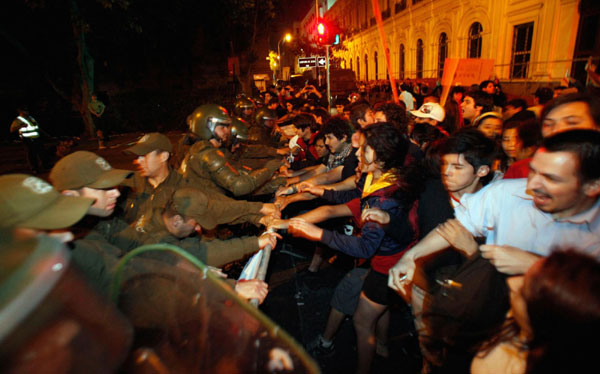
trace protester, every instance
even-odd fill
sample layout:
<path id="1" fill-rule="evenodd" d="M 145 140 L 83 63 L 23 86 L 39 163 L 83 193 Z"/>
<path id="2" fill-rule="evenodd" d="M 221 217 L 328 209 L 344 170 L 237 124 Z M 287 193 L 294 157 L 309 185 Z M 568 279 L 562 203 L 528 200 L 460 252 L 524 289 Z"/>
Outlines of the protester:
<path id="1" fill-rule="evenodd" d="M 407 234 L 400 243 L 389 239 L 380 225 L 369 223 L 362 225 L 360 237 L 348 236 L 332 231 L 322 229 L 309 222 L 318 222 L 319 214 L 308 213 L 290 220 L 288 228 L 290 233 L 310 240 L 322 242 L 332 248 L 360 258 L 371 258 L 371 270 L 365 280 L 362 293 L 354 317 L 354 323 L 357 335 L 358 348 L 358 362 L 357 373 L 368 373 L 375 349 L 374 338 L 376 322 L 386 310 L 394 297 L 385 287 L 387 269 L 392 260 L 401 256 L 412 239 L 412 231 L 408 218 L 409 207 L 401 207 L 395 199 L 390 198 L 401 182 L 397 180 L 396 170 L 403 165 L 408 146 L 407 142 L 392 124 L 384 123 L 367 127 L 362 130 L 359 149 L 357 155 L 361 161 L 362 169 L 365 173 L 361 179 L 360 189 L 346 192 L 323 191 L 324 198 L 344 204 L 339 205 L 339 214 L 354 216 L 356 221 L 360 221 L 360 211 L 364 206 L 377 207 L 397 215 L 403 210 L 406 218 L 405 225 L 402 229 Z"/>
<path id="2" fill-rule="evenodd" d="M 541 113 L 544 107 L 549 101 L 553 99 L 554 95 L 552 88 L 548 87 L 539 87 L 534 94 L 534 105 L 528 108 L 528 110 L 532 111 L 536 116 L 538 120 L 542 117 Z"/>
<path id="3" fill-rule="evenodd" d="M 436 140 L 446 137 L 450 134 L 441 126 L 445 118 L 445 111 L 438 103 L 425 103 L 418 110 L 410 111 L 410 114 L 414 116 L 414 122 L 410 134 L 411 141 L 417 145 L 421 150 L 425 152 L 430 144 Z"/>
<path id="4" fill-rule="evenodd" d="M 546 105 L 542 114 L 542 136 L 545 138 L 557 133 L 571 129 L 587 129 L 600 131 L 600 102 L 598 98 L 590 95 L 573 93 L 575 94 L 566 94 L 551 101 Z M 530 158 L 525 158 L 512 164 L 506 172 L 505 178 L 524 178 L 528 176 Z"/>
<path id="5" fill-rule="evenodd" d="M 476 118 L 473 122 L 473 126 L 479 130 L 483 133 L 489 138 L 493 140 L 499 139 L 502 135 L 503 129 L 503 125 L 502 116 L 496 112 L 486 112 Z"/>
<path id="6" fill-rule="evenodd" d="M 567 251 L 556 251 L 546 258 L 540 259 L 522 276 L 512 277 L 507 280 L 511 290 L 511 310 L 506 323 L 497 335 L 483 345 L 471 365 L 471 373 L 539 373 L 562 372 L 586 372 L 596 365 L 594 344 L 590 344 L 600 331 L 600 300 L 597 288 L 600 284 L 600 265 L 597 260 L 573 250 Z"/>
<path id="7" fill-rule="evenodd" d="M 506 157 L 501 164 L 501 170 L 505 171 L 516 162 L 522 160 L 531 158 L 535 152 L 542 139 L 541 128 L 538 122 L 533 119 L 528 121 L 509 121 L 504 128 L 502 135 L 502 148 Z M 512 168 L 510 174 L 504 178 L 514 178 L 513 174 L 525 176 L 525 171 L 517 168 Z M 525 166 L 525 163 L 520 164 Z"/>
<path id="8" fill-rule="evenodd" d="M 404 199 L 418 200 L 416 214 L 420 239 L 436 227 L 452 232 L 458 229 L 456 222 L 451 221 L 443 226 L 437 226 L 454 217 L 454 209 L 459 206 L 459 202 L 464 195 L 475 193 L 490 182 L 492 175 L 491 169 L 495 144 L 476 129 L 464 129 L 447 139 L 443 140 L 432 148 L 427 159 L 409 168 L 405 175 L 405 180 L 410 189 L 402 191 Z M 419 266 L 423 273 L 422 280 L 419 284 L 415 283 L 412 288 L 411 305 L 426 367 L 448 367 L 450 362 L 454 363 L 461 362 L 463 366 L 470 362 L 472 355 L 463 356 L 468 346 L 478 345 L 481 341 L 473 338 L 481 334 L 480 325 L 472 326 L 465 326 L 459 329 L 471 337 L 455 346 L 448 343 L 440 344 L 437 331 L 433 331 L 431 324 L 424 314 L 429 311 L 428 305 L 440 279 L 450 278 L 466 262 L 465 258 L 456 251 L 446 251 L 419 262 Z M 362 211 L 362 221 L 373 221 L 382 224 L 387 233 L 394 238 L 401 232 L 403 218 L 390 215 L 378 209 L 369 208 Z M 472 239 L 456 245 L 461 248 L 466 243 L 471 244 Z M 444 336 L 453 342 L 455 336 Z M 448 326 L 458 321 L 449 319 Z M 476 311 L 470 315 L 477 315 Z"/>
<path id="9" fill-rule="evenodd" d="M 463 101 L 461 105 L 462 114 L 466 125 L 472 125 L 476 118 L 482 114 L 493 111 L 493 101 L 491 96 L 484 92 L 476 91 L 468 91 L 465 95 Z"/>
<path id="10" fill-rule="evenodd" d="M 548 256 L 556 246 L 572 247 L 596 257 L 600 257 L 600 236 L 597 230 L 600 188 L 600 171 L 597 167 L 600 161 L 600 133 L 588 130 L 572 130 L 547 138 L 534 155 L 528 179 L 506 180 L 495 182 L 475 194 L 463 196 L 455 212 L 460 223 L 475 236 L 485 236 L 486 244 L 479 247 L 482 254 L 501 272 L 508 274 L 522 274 L 541 256 Z M 448 241 L 435 229 L 408 252 L 390 271 L 390 284 L 394 289 L 403 290 L 403 286 L 413 278 L 415 266 L 415 259 L 438 251 L 448 246 Z M 475 246 L 466 250 L 467 255 L 474 253 L 479 249 Z M 532 196 L 525 193 L 531 190 Z M 557 179 L 564 182 L 556 183 Z"/>

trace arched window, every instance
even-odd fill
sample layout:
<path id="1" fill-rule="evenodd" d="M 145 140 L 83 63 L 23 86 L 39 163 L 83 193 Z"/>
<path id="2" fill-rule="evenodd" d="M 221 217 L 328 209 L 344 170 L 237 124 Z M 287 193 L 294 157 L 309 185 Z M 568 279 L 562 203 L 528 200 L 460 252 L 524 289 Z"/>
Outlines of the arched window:
<path id="1" fill-rule="evenodd" d="M 467 58 L 480 58 L 482 49 L 482 31 L 483 33 L 482 25 L 478 22 L 474 22 L 469 29 L 468 39 L 468 43 Z"/>
<path id="2" fill-rule="evenodd" d="M 404 44 L 400 44 L 399 53 L 399 77 L 400 79 L 404 79 L 405 73 L 405 49 Z"/>
<path id="3" fill-rule="evenodd" d="M 416 57 L 416 78 L 423 78 L 423 62 L 424 56 L 423 58 L 424 51 L 422 38 L 417 40 Z"/>
<path id="4" fill-rule="evenodd" d="M 438 60 L 438 77 L 441 78 L 443 74 L 445 60 L 448 56 L 448 39 L 446 33 L 442 32 L 440 35 L 439 39 Z"/>
<path id="5" fill-rule="evenodd" d="M 366 53 L 364 56 L 364 62 L 365 68 L 364 66 L 365 72 L 365 80 L 367 81 L 369 80 L 368 69 L 368 56 Z"/>
<path id="6" fill-rule="evenodd" d="M 379 79 L 378 78 L 378 54 L 376 50 L 374 53 L 374 64 L 375 76 L 375 80 Z"/>

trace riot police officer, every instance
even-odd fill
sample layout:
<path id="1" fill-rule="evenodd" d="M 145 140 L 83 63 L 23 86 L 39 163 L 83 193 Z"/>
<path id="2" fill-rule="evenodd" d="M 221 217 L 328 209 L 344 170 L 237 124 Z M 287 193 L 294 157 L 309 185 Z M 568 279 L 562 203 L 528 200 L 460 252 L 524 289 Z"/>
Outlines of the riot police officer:
<path id="1" fill-rule="evenodd" d="M 225 194 L 229 193 L 237 197 L 249 194 L 256 190 L 268 181 L 281 165 L 281 160 L 269 160 L 263 168 L 249 171 L 234 167 L 226 155 L 226 147 L 230 134 L 231 119 L 226 109 L 214 104 L 207 104 L 199 107 L 192 113 L 189 123 L 189 131 L 200 140 L 191 146 L 181 165 L 180 170 L 187 184 L 199 188 L 205 188 Z"/>
<path id="2" fill-rule="evenodd" d="M 253 119 L 253 115 L 255 111 L 256 106 L 254 102 L 250 99 L 244 96 L 240 96 L 236 101 L 234 105 L 234 114 L 239 117 L 240 117 L 246 121 L 251 122 Z"/>

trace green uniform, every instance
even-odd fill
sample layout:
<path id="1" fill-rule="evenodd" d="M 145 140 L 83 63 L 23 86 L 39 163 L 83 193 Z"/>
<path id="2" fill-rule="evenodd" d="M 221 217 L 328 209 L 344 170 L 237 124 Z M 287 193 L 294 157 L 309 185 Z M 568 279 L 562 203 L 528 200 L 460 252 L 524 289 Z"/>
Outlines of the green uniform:
<path id="1" fill-rule="evenodd" d="M 274 172 L 278 169 L 281 164 L 279 160 L 272 160 L 266 163 L 264 168 L 259 169 L 248 172 L 234 167 L 226 157 L 224 151 L 213 147 L 209 141 L 203 140 L 195 143 L 190 149 L 181 165 L 180 171 L 183 175 L 187 185 L 204 190 L 218 191 L 224 194 L 230 193 L 237 197 L 249 194 L 256 190 L 271 178 Z"/>
<path id="2" fill-rule="evenodd" d="M 162 216 L 158 210 L 145 224 L 144 231 L 137 230 L 119 219 L 106 220 L 97 225 L 85 238 L 71 242 L 73 260 L 82 271 L 89 282 L 100 292 L 106 293 L 113 275 L 114 268 L 121 257 L 130 251 L 142 245 L 162 243 L 175 245 L 185 250 L 207 265 L 219 267 L 242 258 L 259 250 L 257 237 L 243 237 L 223 241 L 219 240 L 202 240 L 202 237 L 191 237 L 179 239 L 171 235 L 167 230 L 162 220 Z M 166 265 L 175 265 L 178 261 L 178 256 L 171 252 L 156 251 L 140 255 L 141 257 L 160 262 Z"/>
<path id="3" fill-rule="evenodd" d="M 127 252 L 132 250 L 142 245 L 149 244 L 163 243 L 175 245 L 185 250 L 206 264 L 212 266 L 220 267 L 230 262 L 238 260 L 249 254 L 259 250 L 257 237 L 248 237 L 236 238 L 224 241 L 218 240 L 204 240 L 199 236 L 180 239 L 175 237 L 168 232 L 162 219 L 162 215 L 159 211 L 155 211 L 155 213 L 144 225 L 143 230 L 128 227 L 117 234 L 110 238 L 110 243 L 118 247 Z M 154 258 L 174 265 L 177 261 L 177 256 L 167 252 L 156 252 L 148 255 L 148 257 Z"/>
<path id="4" fill-rule="evenodd" d="M 159 208 L 164 208 L 180 185 L 183 177 L 174 170 L 170 169 L 167 178 L 155 188 L 149 183 L 147 178 L 142 177 L 137 171 L 129 181 L 130 191 L 128 191 L 124 211 L 124 217 L 126 222 L 130 224 L 144 219 L 144 215 L 151 214 L 154 209 Z"/>
<path id="5" fill-rule="evenodd" d="M 227 157 L 234 166 L 238 168 L 243 167 L 248 167 L 252 169 L 258 169 L 263 167 L 265 163 L 273 159 L 281 160 L 282 156 L 278 154 L 276 148 L 266 146 L 258 144 L 243 144 L 233 153 L 225 153 Z"/>
<path id="6" fill-rule="evenodd" d="M 271 129 L 263 125 L 259 124 L 252 125 L 248 131 L 248 139 L 250 143 L 263 145 L 276 148 L 281 145 L 280 142 L 280 134 L 276 133 Z"/>

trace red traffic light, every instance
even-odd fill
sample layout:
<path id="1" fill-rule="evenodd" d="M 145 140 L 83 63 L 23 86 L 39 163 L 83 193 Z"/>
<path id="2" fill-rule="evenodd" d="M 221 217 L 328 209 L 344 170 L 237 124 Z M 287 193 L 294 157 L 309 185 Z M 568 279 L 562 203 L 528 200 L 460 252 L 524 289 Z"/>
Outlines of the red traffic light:
<path id="1" fill-rule="evenodd" d="M 326 34 L 326 27 L 324 23 L 320 22 L 317 26 L 317 31 L 318 35 L 323 36 L 327 35 Z"/>
<path id="2" fill-rule="evenodd" d="M 337 28 L 325 21 L 320 21 L 316 24 L 315 33 L 315 37 L 314 39 L 317 44 L 321 46 L 337 44 L 336 40 L 338 36 Z"/>

